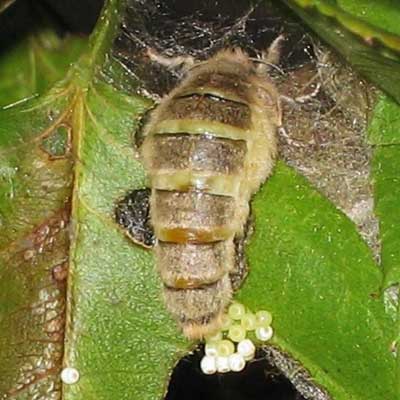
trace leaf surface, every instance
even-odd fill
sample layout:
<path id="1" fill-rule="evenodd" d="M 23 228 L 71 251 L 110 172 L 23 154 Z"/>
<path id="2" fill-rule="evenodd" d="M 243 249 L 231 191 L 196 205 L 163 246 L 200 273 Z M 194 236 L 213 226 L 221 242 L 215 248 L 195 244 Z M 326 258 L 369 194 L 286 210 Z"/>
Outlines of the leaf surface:
<path id="1" fill-rule="evenodd" d="M 30 398 L 41 395 L 48 399 L 153 399 L 162 397 L 173 366 L 189 346 L 162 305 L 160 281 L 153 267 L 152 254 L 132 244 L 114 222 L 114 205 L 127 191 L 144 185 L 144 172 L 140 163 L 134 159 L 132 136 L 137 126 L 138 116 L 150 105 L 149 101 L 123 93 L 104 81 L 102 69 L 119 24 L 119 1 L 110 1 L 91 40 L 90 48 L 62 81 L 43 97 L 0 111 L 1 173 L 0 201 L 1 225 L 1 289 L 0 296 L 2 329 L 0 335 L 1 395 L 7 398 Z M 60 385 L 61 366 L 71 366 L 80 372 L 80 381 L 74 385 Z M 119 69 L 114 69 L 114 81 L 119 78 Z"/>
<path id="2" fill-rule="evenodd" d="M 333 399 L 381 399 L 384 392 L 386 399 L 396 399 L 398 394 L 394 358 L 390 351 L 390 344 L 395 334 L 392 322 L 385 313 L 384 305 L 379 296 L 381 273 L 374 263 L 369 249 L 357 233 L 353 224 L 329 202 L 309 185 L 305 179 L 279 162 L 274 174 L 254 199 L 253 208 L 256 219 L 256 229 L 248 250 L 248 255 L 251 271 L 245 285 L 239 293 L 239 299 L 254 310 L 261 309 L 271 310 L 274 317 L 275 343 L 298 359 L 310 371 L 314 381 L 326 389 Z M 365 381 L 371 382 L 366 392 L 364 385 Z"/>
<path id="3" fill-rule="evenodd" d="M 400 210 L 399 206 L 400 192 L 399 186 L 400 166 L 400 148 L 399 144 L 400 124 L 400 106 L 388 97 L 382 96 L 375 108 L 374 113 L 369 129 L 369 140 L 375 145 L 372 163 L 372 169 L 375 203 L 375 212 L 379 219 L 381 247 L 381 265 L 383 273 L 382 289 L 387 311 L 391 316 L 395 330 L 391 346 L 393 352 L 397 351 L 400 335 L 400 310 L 398 298 L 398 293 L 400 281 L 400 265 L 399 236 Z M 398 385 L 400 372 L 400 360 L 397 356 L 396 363 L 397 383 Z M 400 388 L 397 386 L 397 397 L 400 392 Z"/>
<path id="4" fill-rule="evenodd" d="M 58 376 L 63 354 L 63 336 L 65 321 L 65 282 L 67 267 L 69 236 L 66 228 L 69 220 L 69 200 L 71 187 L 72 161 L 66 146 L 64 155 L 56 159 L 51 158 L 51 154 L 43 149 L 42 144 L 46 138 L 59 136 L 59 130 L 66 126 L 66 115 L 61 112 L 67 103 L 66 91 L 46 97 L 46 101 L 40 101 L 0 112 L 0 273 L 0 376 L 0 392 L 3 398 L 27 398 L 41 395 L 51 399 L 59 398 L 61 387 Z"/>
<path id="5" fill-rule="evenodd" d="M 400 212 L 399 205 L 400 148 L 400 106 L 391 99 L 384 96 L 382 96 L 375 108 L 373 117 L 369 129 L 369 139 L 371 143 L 375 145 L 372 168 L 374 183 L 375 201 L 375 209 L 380 221 L 381 247 L 382 247 L 381 258 L 381 262 L 384 273 L 384 287 L 400 283 L 400 255 L 398 243 L 399 233 Z"/>
<path id="6" fill-rule="evenodd" d="M 37 96 L 45 92 L 56 82 L 64 77 L 72 62 L 76 61 L 87 44 L 87 40 L 82 37 L 67 36 L 61 40 L 51 29 L 44 29 L 30 35 L 17 43 L 17 45 L 7 49 L 0 59 L 0 106 L 4 106 L 33 96 Z"/>

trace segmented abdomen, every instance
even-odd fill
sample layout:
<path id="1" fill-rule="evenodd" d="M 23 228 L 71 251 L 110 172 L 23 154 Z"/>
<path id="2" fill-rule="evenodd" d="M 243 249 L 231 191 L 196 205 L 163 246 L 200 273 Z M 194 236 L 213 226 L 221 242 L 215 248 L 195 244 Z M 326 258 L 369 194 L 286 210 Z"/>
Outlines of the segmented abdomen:
<path id="1" fill-rule="evenodd" d="M 186 335 L 192 337 L 200 337 L 215 328 L 219 317 L 231 297 L 232 290 L 229 274 L 234 269 L 234 237 L 241 234 L 248 215 L 248 205 L 249 197 L 269 171 L 260 171 L 254 146 L 263 146 L 265 138 L 259 143 L 253 143 L 261 133 L 253 134 L 257 126 L 251 106 L 251 86 L 237 74 L 219 74 L 214 71 L 207 71 L 186 80 L 156 110 L 148 127 L 142 151 L 152 190 L 151 201 L 151 219 L 158 242 L 155 250 L 157 267 L 165 286 L 166 306 L 181 324 Z"/>

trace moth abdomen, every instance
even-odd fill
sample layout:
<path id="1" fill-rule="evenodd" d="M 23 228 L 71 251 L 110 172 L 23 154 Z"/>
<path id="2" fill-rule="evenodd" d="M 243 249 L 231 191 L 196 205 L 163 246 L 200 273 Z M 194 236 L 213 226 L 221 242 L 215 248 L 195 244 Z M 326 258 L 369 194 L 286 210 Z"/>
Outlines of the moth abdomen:
<path id="1" fill-rule="evenodd" d="M 205 120 L 217 122 L 244 129 L 248 128 L 250 121 L 250 112 L 249 108 L 246 104 L 221 97 L 223 95 L 216 96 L 212 94 L 204 93 L 197 93 L 196 89 L 192 89 L 193 93 L 187 94 L 183 96 L 176 96 L 160 117 L 164 120 L 179 120 L 179 119 L 204 121 Z"/>
<path id="2" fill-rule="evenodd" d="M 203 134 L 196 135 L 185 133 L 180 133 L 176 134 L 157 134 L 152 137 L 151 142 L 153 152 L 150 157 L 151 169 L 164 171 L 185 170 L 196 172 L 202 172 L 212 174 L 229 174 L 229 175 L 241 173 L 243 167 L 247 149 L 246 141 L 242 140 L 234 140 L 215 137 L 211 141 L 209 135 Z"/>
<path id="3" fill-rule="evenodd" d="M 151 202 L 152 220 L 156 222 L 154 226 L 156 236 L 161 241 L 179 243 L 205 243 L 225 240 L 234 236 L 237 230 L 235 214 L 236 209 L 235 198 L 228 196 L 223 196 L 211 194 L 200 190 L 176 191 L 159 190 L 155 189 L 152 194 Z"/>
<path id="4" fill-rule="evenodd" d="M 270 172 L 276 150 L 275 129 L 280 121 L 278 94 L 264 73 L 260 74 L 243 52 L 237 50 L 220 52 L 209 61 L 195 65 L 184 80 L 153 112 L 150 120 L 144 131 L 145 139 L 141 149 L 151 188 L 151 220 L 158 242 L 155 249 L 157 267 L 164 284 L 164 295 L 167 308 L 180 323 L 186 336 L 197 338 L 205 335 L 218 327 L 220 316 L 232 297 L 232 285 L 229 274 L 235 269 L 234 238 L 242 236 L 249 209 L 250 198 Z"/>
<path id="5" fill-rule="evenodd" d="M 201 286 L 196 288 L 184 289 L 179 289 L 166 286 L 164 290 L 164 296 L 167 308 L 175 318 L 181 325 L 186 336 L 190 338 L 197 338 L 202 337 L 218 328 L 221 314 L 227 304 L 228 304 L 232 294 L 232 289 L 230 280 L 227 273 L 221 279 L 211 284 Z"/>
<path id="6" fill-rule="evenodd" d="M 224 240 L 218 242 L 195 244 L 188 244 L 165 242 L 160 241 L 156 249 L 156 255 L 158 262 L 158 270 L 165 285 L 169 287 L 174 287 L 178 289 L 183 289 L 194 288 L 216 282 L 226 274 L 230 272 L 234 264 L 235 256 L 235 250 L 233 242 L 229 240 Z"/>

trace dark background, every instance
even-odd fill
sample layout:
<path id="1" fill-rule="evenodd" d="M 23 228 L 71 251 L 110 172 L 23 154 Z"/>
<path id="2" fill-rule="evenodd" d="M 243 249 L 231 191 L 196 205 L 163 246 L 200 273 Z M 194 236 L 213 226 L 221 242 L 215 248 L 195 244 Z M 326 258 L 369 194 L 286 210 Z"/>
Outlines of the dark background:
<path id="1" fill-rule="evenodd" d="M 42 24 L 44 20 L 50 20 L 54 21 L 54 25 L 60 33 L 65 32 L 71 32 L 81 34 L 86 34 L 90 33 L 94 26 L 104 2 L 104 0 L 17 0 L 0 15 L 0 47 L 3 48 L 11 44 L 15 40 L 24 36 L 27 32 L 31 31 Z"/>

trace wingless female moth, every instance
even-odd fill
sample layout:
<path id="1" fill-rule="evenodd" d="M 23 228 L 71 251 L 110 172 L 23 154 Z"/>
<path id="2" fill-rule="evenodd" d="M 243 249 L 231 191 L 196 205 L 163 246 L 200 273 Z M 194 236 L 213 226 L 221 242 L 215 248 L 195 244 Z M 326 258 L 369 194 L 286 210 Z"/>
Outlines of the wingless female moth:
<path id="1" fill-rule="evenodd" d="M 144 225 L 149 224 L 154 230 L 154 248 L 157 268 L 162 280 L 166 308 L 177 321 L 188 338 L 197 339 L 213 333 L 221 327 L 221 317 L 231 300 L 233 290 L 244 277 L 236 258 L 237 243 L 245 237 L 251 197 L 270 174 L 276 153 L 276 132 L 281 123 L 281 110 L 278 92 L 268 75 L 270 65 L 278 60 L 280 36 L 272 44 L 263 59 L 252 59 L 239 48 L 221 50 L 207 61 L 195 62 L 190 57 L 169 59 L 149 51 L 153 61 L 171 65 L 183 64 L 184 77 L 174 90 L 153 110 L 141 133 L 143 140 L 139 150 L 148 178 L 151 190 L 149 204 L 143 191 L 134 191 L 119 203 L 116 212 L 117 221 L 127 229 L 133 240 L 150 246 L 153 242 L 145 233 Z M 145 211 L 150 205 L 150 220 Z"/>

